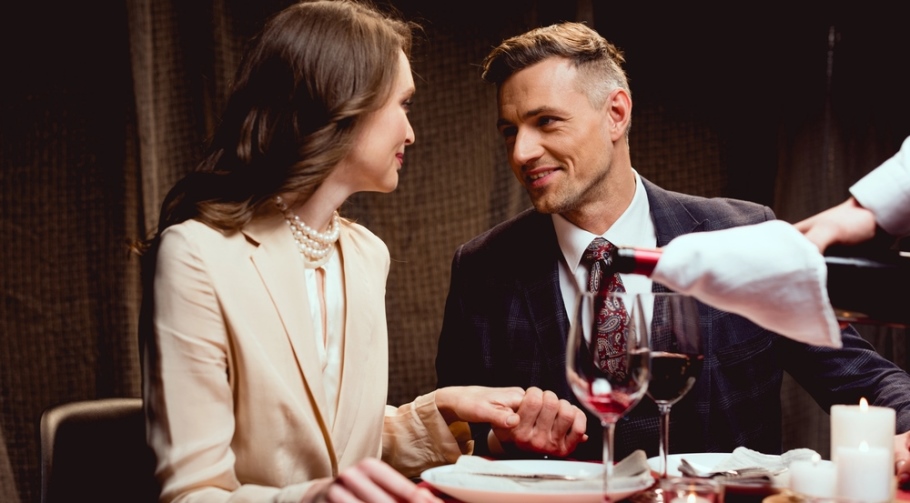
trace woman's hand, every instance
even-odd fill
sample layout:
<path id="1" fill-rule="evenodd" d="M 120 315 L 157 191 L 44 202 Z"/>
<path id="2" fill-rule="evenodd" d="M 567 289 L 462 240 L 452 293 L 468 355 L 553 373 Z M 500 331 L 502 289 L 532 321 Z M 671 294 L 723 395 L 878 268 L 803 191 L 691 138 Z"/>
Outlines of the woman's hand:
<path id="1" fill-rule="evenodd" d="M 463 421 L 477 423 L 489 423 L 495 427 L 511 427 L 517 425 L 519 421 L 519 416 L 516 412 L 525 394 L 524 390 L 518 387 L 499 388 L 476 386 L 443 387 L 435 391 L 435 399 L 436 405 L 446 422 L 450 424 L 457 421 Z"/>
<path id="2" fill-rule="evenodd" d="M 312 490 L 317 494 L 303 498 L 302 503 L 314 502 L 323 503 L 396 503 L 402 502 L 415 503 L 443 503 L 440 499 L 434 496 L 428 489 L 419 487 L 406 478 L 386 463 L 374 458 L 367 458 L 344 470 L 335 478 Z"/>

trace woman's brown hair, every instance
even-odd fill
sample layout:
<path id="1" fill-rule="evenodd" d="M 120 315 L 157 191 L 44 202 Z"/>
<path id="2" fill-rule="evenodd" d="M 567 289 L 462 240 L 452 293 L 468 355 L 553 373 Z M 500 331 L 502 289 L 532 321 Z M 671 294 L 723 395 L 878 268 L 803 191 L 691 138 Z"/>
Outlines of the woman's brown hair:
<path id="1" fill-rule="evenodd" d="M 179 181 L 164 200 L 159 220 L 158 233 L 172 225 L 193 217 L 221 230 L 238 230 L 278 194 L 293 191 L 303 201 L 310 196 L 351 149 L 356 127 L 363 117 L 381 107 L 391 91 L 397 69 L 400 49 L 410 56 L 413 26 L 383 13 L 366 3 L 350 0 L 322 1 L 296 3 L 272 17 L 250 44 L 239 66 L 226 108 L 207 155 L 194 172 Z"/>

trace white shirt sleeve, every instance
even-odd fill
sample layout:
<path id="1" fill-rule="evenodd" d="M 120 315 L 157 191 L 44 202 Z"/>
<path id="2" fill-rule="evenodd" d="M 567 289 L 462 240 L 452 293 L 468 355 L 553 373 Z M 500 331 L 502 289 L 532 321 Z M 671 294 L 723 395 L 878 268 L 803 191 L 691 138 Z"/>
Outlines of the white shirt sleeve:
<path id="1" fill-rule="evenodd" d="M 850 188 L 850 192 L 861 205 L 873 212 L 879 226 L 891 234 L 897 236 L 903 236 L 910 235 L 910 136 L 904 142 L 899 152 L 860 180 Z"/>

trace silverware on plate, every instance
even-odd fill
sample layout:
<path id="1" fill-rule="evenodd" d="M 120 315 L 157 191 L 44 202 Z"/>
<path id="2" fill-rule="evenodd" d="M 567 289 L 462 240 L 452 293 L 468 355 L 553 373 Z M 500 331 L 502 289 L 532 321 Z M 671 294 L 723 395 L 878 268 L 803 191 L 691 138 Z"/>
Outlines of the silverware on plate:
<path id="1" fill-rule="evenodd" d="M 769 478 L 781 472 L 775 472 L 763 467 L 746 467 L 742 468 L 713 471 L 704 471 L 697 468 L 688 462 L 685 458 L 681 458 L 678 469 L 682 474 L 690 477 L 707 478 L 723 477 L 728 479 L 733 478 Z"/>
<path id="2" fill-rule="evenodd" d="M 587 476 L 580 477 L 576 476 L 559 474 L 543 474 L 521 473 L 498 473 L 476 472 L 468 472 L 469 475 L 486 476 L 507 478 L 536 481 L 554 480 L 563 481 L 579 481 L 593 478 L 601 476 L 601 473 L 597 473 Z"/>

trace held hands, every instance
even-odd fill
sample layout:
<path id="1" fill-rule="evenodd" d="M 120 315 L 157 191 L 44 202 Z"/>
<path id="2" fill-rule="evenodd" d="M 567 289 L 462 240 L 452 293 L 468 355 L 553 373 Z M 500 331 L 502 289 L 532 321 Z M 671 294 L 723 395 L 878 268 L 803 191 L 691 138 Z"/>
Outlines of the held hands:
<path id="1" fill-rule="evenodd" d="M 824 252 L 827 247 L 833 244 L 857 244 L 869 240 L 875 235 L 876 225 L 874 214 L 869 210 L 861 206 L 855 199 L 851 197 L 843 203 L 828 209 L 795 224 L 796 228 L 818 247 L 820 252 Z"/>
<path id="2" fill-rule="evenodd" d="M 555 393 L 532 387 L 527 390 L 522 401 L 516 410 L 520 419 L 517 425 L 506 428 L 493 425 L 488 441 L 491 445 L 491 451 L 496 451 L 496 444 L 510 442 L 522 450 L 561 457 L 565 457 L 575 450 L 578 444 L 587 440 L 586 429 L 586 416 L 582 411 L 565 400 L 559 399 Z"/>
<path id="3" fill-rule="evenodd" d="M 493 451 L 503 443 L 510 442 L 520 449 L 560 457 L 569 455 L 580 442 L 586 441 L 586 416 L 582 411 L 565 400 L 561 400 L 552 392 L 533 387 L 523 390 L 517 387 L 495 388 L 476 386 L 439 388 L 436 392 L 436 405 L 448 424 L 458 420 L 477 423 L 491 423 L 490 444 Z"/>
<path id="4" fill-rule="evenodd" d="M 582 411 L 548 391 L 544 392 L 538 388 L 530 388 L 526 391 L 518 387 L 498 388 L 469 386 L 440 388 L 434 393 L 437 408 L 448 423 L 461 421 L 490 424 L 500 442 L 513 442 L 521 449 L 564 457 L 572 452 L 579 442 L 586 440 L 586 417 Z M 367 458 L 341 472 L 335 479 L 328 480 L 311 490 L 304 502 L 310 501 L 331 503 L 340 502 L 376 502 L 443 503 L 428 490 L 417 486 L 387 464 L 377 459 Z"/>
<path id="5" fill-rule="evenodd" d="M 317 493 L 311 497 L 304 497 L 302 503 L 310 501 L 322 503 L 354 503 L 358 502 L 379 503 L 395 503 L 399 502 L 418 503 L 443 503 L 440 499 L 434 496 L 428 489 L 419 487 L 410 481 L 386 463 L 374 458 L 367 458 L 341 472 L 337 477 L 313 489 Z"/>

